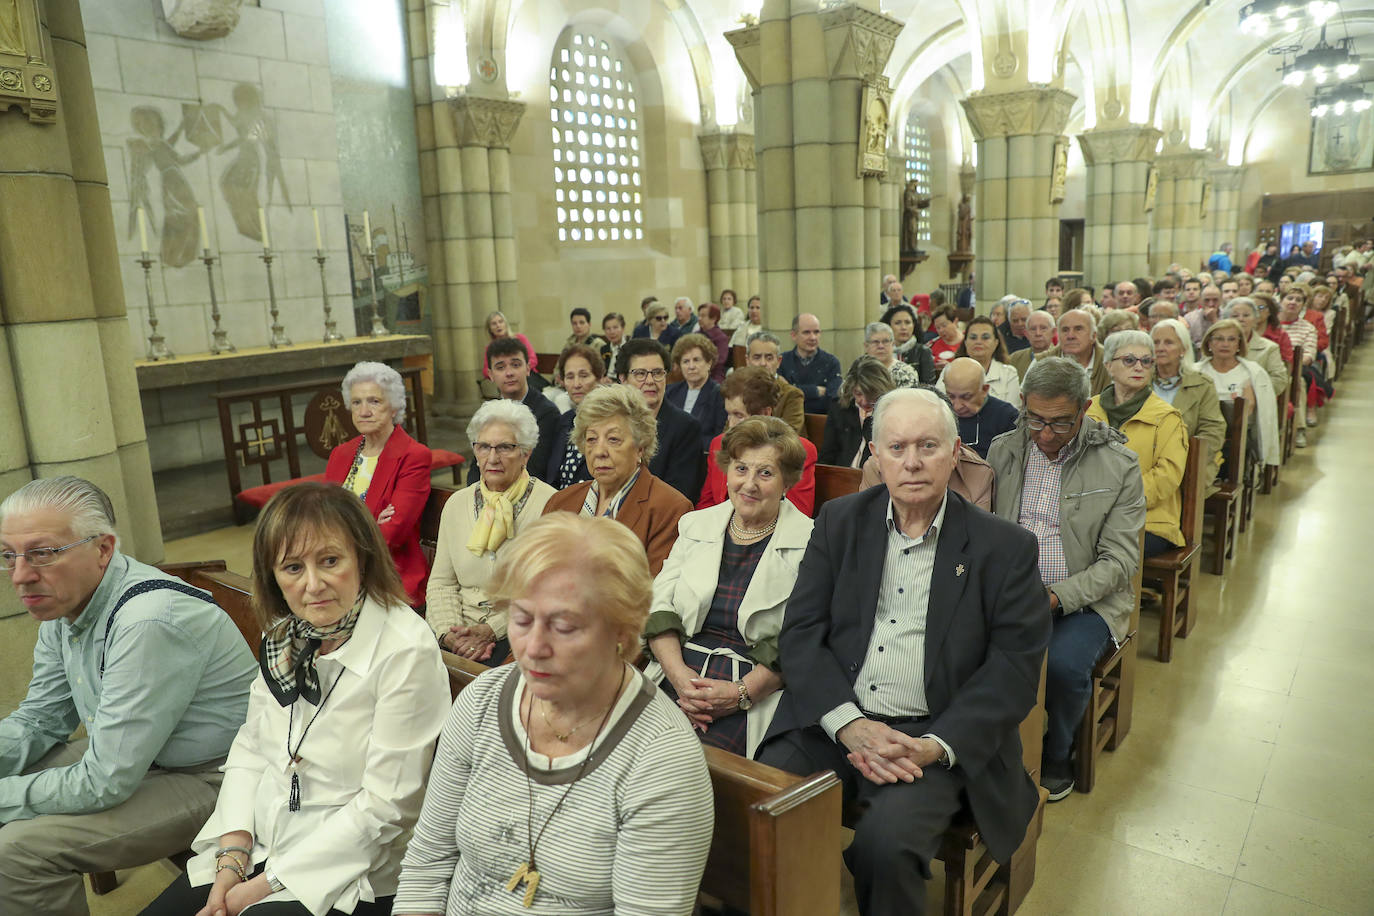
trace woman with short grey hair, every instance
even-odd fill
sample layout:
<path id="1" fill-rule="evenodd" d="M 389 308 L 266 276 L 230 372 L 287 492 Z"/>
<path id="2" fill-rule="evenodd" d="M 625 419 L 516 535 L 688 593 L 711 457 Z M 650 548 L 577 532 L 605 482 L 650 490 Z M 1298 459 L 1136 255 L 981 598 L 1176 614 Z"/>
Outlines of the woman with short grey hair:
<path id="1" fill-rule="evenodd" d="M 399 424 L 405 413 L 406 399 L 404 384 L 399 373 L 385 364 L 367 361 L 356 364 L 346 375 L 341 387 L 354 427 L 361 434 L 333 448 L 325 472 L 326 481 L 339 484 L 362 500 L 378 523 L 413 606 L 423 606 L 429 569 L 419 545 L 419 524 L 430 490 L 431 450 L 410 437 Z"/>
<path id="2" fill-rule="evenodd" d="M 874 358 L 888 371 L 896 387 L 915 387 L 921 383 L 917 370 L 910 365 L 897 359 L 895 348 L 895 334 L 891 326 L 883 322 L 870 322 L 865 328 L 865 353 Z"/>
<path id="3" fill-rule="evenodd" d="M 443 507 L 428 594 L 427 621 L 444 649 L 491 666 L 501 665 L 509 654 L 506 607 L 493 607 L 485 588 L 502 550 L 521 529 L 541 515 L 555 489 L 530 475 L 526 466 L 540 433 L 531 409 L 522 403 L 501 398 L 483 403 L 467 426 L 467 435 L 472 444 L 480 475 L 478 481 L 450 497 Z"/>

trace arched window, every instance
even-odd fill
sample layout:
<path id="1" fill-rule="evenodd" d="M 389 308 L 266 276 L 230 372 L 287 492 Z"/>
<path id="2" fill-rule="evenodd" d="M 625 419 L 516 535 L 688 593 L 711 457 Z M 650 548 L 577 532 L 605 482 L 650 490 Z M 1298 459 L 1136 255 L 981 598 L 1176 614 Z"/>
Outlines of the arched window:
<path id="1" fill-rule="evenodd" d="M 908 120 L 905 132 L 905 181 L 916 180 L 919 194 L 926 196 L 931 195 L 931 147 L 929 135 L 919 116 L 913 111 Z M 918 210 L 918 242 L 929 242 L 931 238 L 930 217 L 930 207 Z"/>
<path id="2" fill-rule="evenodd" d="M 555 46 L 550 75 L 550 109 L 557 231 L 560 243 L 613 243 L 644 239 L 642 200 L 643 188 L 641 113 L 632 69 L 617 42 L 584 28 L 566 29 Z"/>

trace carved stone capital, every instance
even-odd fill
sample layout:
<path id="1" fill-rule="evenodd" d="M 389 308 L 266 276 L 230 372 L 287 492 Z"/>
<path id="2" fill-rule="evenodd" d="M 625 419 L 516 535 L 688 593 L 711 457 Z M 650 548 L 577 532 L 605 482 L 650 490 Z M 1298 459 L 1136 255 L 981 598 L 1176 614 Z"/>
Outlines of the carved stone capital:
<path id="1" fill-rule="evenodd" d="M 1003 93 L 975 93 L 962 100 L 975 139 L 982 140 L 990 138 L 1026 135 L 1061 135 L 1065 130 L 1075 95 L 1064 90 L 1045 86 Z"/>
<path id="2" fill-rule="evenodd" d="M 1155 160 L 1161 179 L 1193 179 L 1206 178 L 1212 162 L 1205 151 L 1190 151 L 1161 155 Z"/>
<path id="3" fill-rule="evenodd" d="M 35 123 L 55 123 L 58 97 L 50 50 L 43 39 L 37 0 L 0 0 L 0 114 L 16 106 Z"/>
<path id="4" fill-rule="evenodd" d="M 1236 191 L 1240 189 L 1245 176 L 1245 170 L 1243 166 L 1220 166 L 1209 169 L 1208 176 L 1215 191 Z"/>
<path id="5" fill-rule="evenodd" d="M 825 38 L 828 67 L 832 76 L 863 79 L 874 83 L 878 82 L 891 55 L 896 39 L 903 27 L 903 22 L 885 14 L 850 3 L 822 10 L 819 15 Z"/>
<path id="6" fill-rule="evenodd" d="M 760 90 L 761 70 L 761 31 L 759 25 L 755 24 L 727 32 L 723 35 L 733 48 L 737 59 L 750 84 L 752 91 L 756 92 Z"/>
<path id="7" fill-rule="evenodd" d="M 755 157 L 754 138 L 752 134 L 725 132 L 700 135 L 699 140 L 701 147 L 704 166 L 709 171 L 727 168 L 739 168 L 750 170 L 755 169 Z"/>
<path id="8" fill-rule="evenodd" d="M 1153 162 L 1156 157 L 1156 148 L 1162 132 L 1151 126 L 1132 125 L 1124 128 L 1087 131 L 1077 136 L 1087 165 L 1093 165 L 1123 162 Z"/>
<path id="9" fill-rule="evenodd" d="M 241 12 L 242 0 L 162 0 L 164 15 L 169 26 L 181 37 L 199 40 L 208 40 L 227 36 L 238 24 Z"/>
<path id="10" fill-rule="evenodd" d="M 449 100 L 454 119 L 459 146 L 481 146 L 491 148 L 508 148 L 514 133 L 526 107 L 525 103 L 514 101 L 463 95 Z"/>

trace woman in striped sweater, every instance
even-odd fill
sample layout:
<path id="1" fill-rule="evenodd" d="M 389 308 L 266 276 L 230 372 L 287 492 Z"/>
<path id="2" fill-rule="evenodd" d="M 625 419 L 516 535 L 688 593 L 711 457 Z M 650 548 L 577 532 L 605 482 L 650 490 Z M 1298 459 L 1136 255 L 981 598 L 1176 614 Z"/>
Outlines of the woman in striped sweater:
<path id="1" fill-rule="evenodd" d="M 509 608 L 508 636 L 517 662 L 485 673 L 462 691 L 444 726 L 415 835 L 403 861 L 394 914 L 628 914 L 683 916 L 692 912 L 711 839 L 714 802 L 705 757 L 688 721 L 669 699 L 627 661 L 636 655 L 653 588 L 643 546 L 627 528 L 611 520 L 553 512 L 519 534 L 501 556 L 488 584 L 489 597 Z"/>

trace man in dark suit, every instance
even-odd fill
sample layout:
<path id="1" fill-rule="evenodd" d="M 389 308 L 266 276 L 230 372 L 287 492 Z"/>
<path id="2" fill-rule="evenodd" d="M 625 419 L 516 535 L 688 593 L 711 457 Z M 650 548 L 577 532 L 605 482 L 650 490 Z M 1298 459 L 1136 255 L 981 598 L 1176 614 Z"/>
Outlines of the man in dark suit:
<path id="1" fill-rule="evenodd" d="M 704 476 L 704 458 L 701 445 L 702 434 L 700 424 L 692 415 L 668 402 L 664 396 L 670 359 L 668 349 L 660 342 L 641 338 L 626 342 L 622 347 L 617 361 L 616 372 L 620 382 L 638 390 L 656 416 L 658 437 L 657 450 L 648 466 L 650 473 L 672 486 L 694 504 L 699 496 Z"/>
<path id="2" fill-rule="evenodd" d="M 973 506 L 946 487 L 960 450 L 954 415 L 937 394 L 917 389 L 897 389 L 877 403 L 872 450 L 881 465 L 884 484 L 825 504 L 818 517 L 788 605 L 780 637 L 780 663 L 789 681 L 759 755 L 761 761 L 799 774 L 832 768 L 842 779 L 847 795 L 865 807 L 845 856 L 855 881 L 860 912 L 868 916 L 921 914 L 925 908 L 925 880 L 942 835 L 966 798 L 992 856 L 1005 864 L 1022 841 L 1037 804 L 1037 790 L 1023 767 L 1018 726 L 1034 705 L 1050 627 L 1049 602 L 1036 574 L 1037 548 L 1034 536 Z"/>
<path id="3" fill-rule="evenodd" d="M 531 475 L 547 482 L 547 469 L 553 444 L 558 435 L 560 412 L 552 402 L 529 384 L 528 357 L 523 344 L 515 338 L 502 338 L 491 342 L 487 350 L 487 361 L 492 379 L 503 398 L 519 401 L 531 409 L 539 429 L 539 441 L 531 453 L 527 466 Z M 467 479 L 469 484 L 477 482 L 480 462 L 472 461 Z"/>

